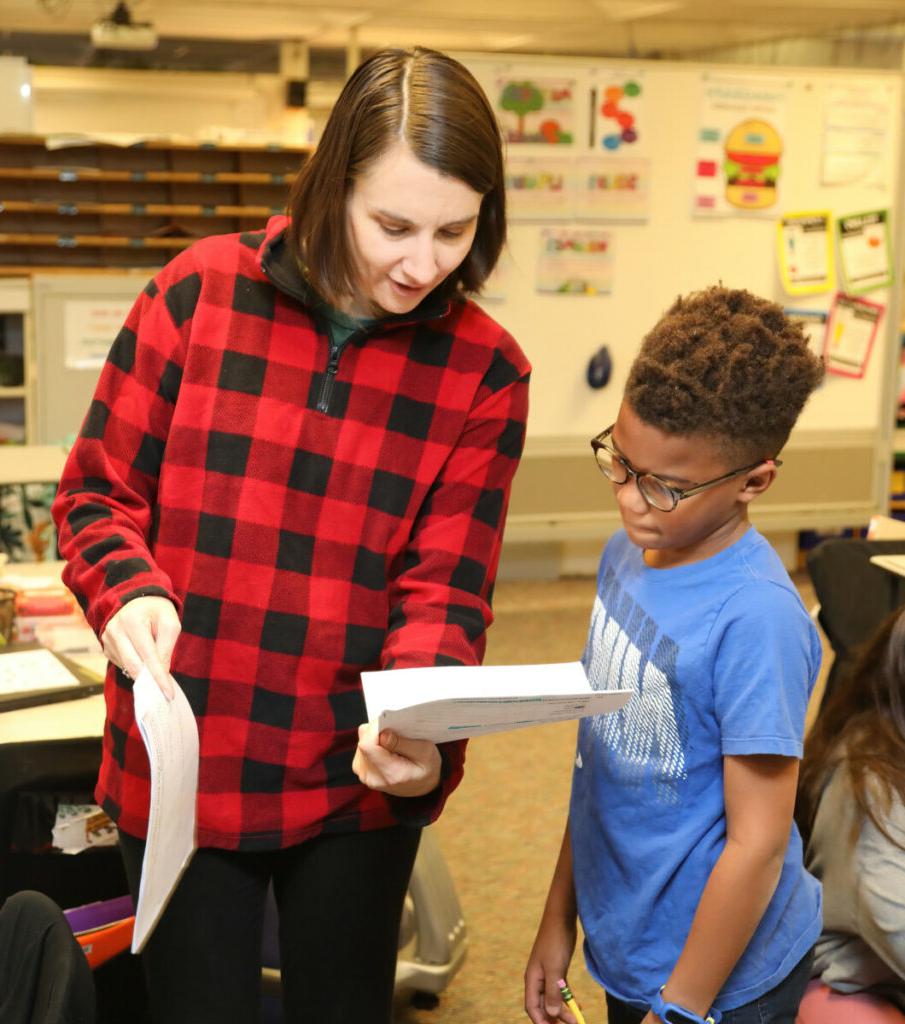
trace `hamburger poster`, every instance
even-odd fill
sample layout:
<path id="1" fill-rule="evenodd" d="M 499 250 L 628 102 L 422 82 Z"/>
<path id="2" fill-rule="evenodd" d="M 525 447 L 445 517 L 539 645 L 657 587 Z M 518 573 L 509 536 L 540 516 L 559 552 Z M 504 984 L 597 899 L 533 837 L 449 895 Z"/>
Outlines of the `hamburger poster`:
<path id="1" fill-rule="evenodd" d="M 749 216 L 774 217 L 780 208 L 783 177 L 785 123 L 789 84 L 784 80 L 749 80 L 725 76 L 705 75 L 702 81 L 702 98 L 694 180 L 693 211 L 694 216 Z"/>

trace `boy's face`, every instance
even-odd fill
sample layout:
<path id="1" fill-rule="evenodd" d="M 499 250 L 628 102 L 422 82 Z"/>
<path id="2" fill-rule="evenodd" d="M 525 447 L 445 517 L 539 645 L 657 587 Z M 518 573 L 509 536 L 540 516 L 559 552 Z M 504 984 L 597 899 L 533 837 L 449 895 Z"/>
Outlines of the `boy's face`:
<path id="1" fill-rule="evenodd" d="M 634 479 L 612 487 L 629 540 L 646 551 L 645 559 L 648 565 L 664 568 L 707 558 L 733 543 L 747 528 L 747 504 L 771 483 L 776 470 L 764 467 L 731 479 L 706 491 L 681 500 L 672 512 L 664 512 L 651 507 L 642 496 Z M 610 439 L 613 447 L 636 472 L 654 474 L 678 488 L 683 489 L 711 480 L 733 470 L 712 442 L 698 437 L 667 434 L 641 420 L 627 403 L 623 401 Z"/>

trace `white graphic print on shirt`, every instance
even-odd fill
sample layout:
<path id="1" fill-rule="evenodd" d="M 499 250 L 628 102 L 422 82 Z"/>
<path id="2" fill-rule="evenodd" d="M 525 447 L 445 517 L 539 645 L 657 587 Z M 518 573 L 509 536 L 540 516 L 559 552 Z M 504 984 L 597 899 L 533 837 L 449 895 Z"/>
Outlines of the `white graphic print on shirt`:
<path id="1" fill-rule="evenodd" d="M 660 633 L 658 626 L 623 590 L 612 572 L 607 570 L 600 595 L 595 600 L 584 663 L 591 686 L 595 689 L 631 689 L 635 693 L 626 706 L 618 712 L 594 717 L 591 723 L 591 732 L 609 753 L 602 758 L 605 769 L 615 774 L 622 783 L 640 785 L 646 781 L 655 783 L 659 803 L 676 803 L 680 785 L 687 777 L 685 753 L 687 734 L 683 709 L 675 688 L 675 675 L 678 647 L 672 639 Z"/>

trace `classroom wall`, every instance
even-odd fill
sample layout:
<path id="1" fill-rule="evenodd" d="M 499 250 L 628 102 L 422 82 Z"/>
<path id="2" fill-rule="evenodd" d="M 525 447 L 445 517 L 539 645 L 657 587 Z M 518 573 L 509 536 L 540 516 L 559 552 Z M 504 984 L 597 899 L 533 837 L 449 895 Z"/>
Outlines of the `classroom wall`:
<path id="1" fill-rule="evenodd" d="M 611 293 L 594 296 L 537 294 L 534 285 L 541 227 L 558 225 L 511 223 L 509 247 L 514 266 L 504 282 L 505 299 L 483 304 L 521 342 L 534 366 L 534 396 L 529 433 L 534 438 L 590 437 L 614 419 L 624 382 L 642 337 L 677 295 L 716 283 L 747 288 L 783 305 L 828 310 L 832 294 L 794 298 L 783 293 L 776 266 L 776 221 L 783 212 L 828 209 L 837 215 L 896 204 L 896 179 L 899 153 L 900 75 L 885 73 L 858 75 L 829 71 L 702 67 L 698 65 L 543 59 L 510 61 L 467 54 L 465 58 L 489 92 L 496 77 L 523 73 L 551 77 L 577 75 L 596 66 L 638 72 L 646 100 L 641 131 L 648 143 L 629 155 L 649 158 L 651 170 L 650 217 L 643 223 L 588 222 L 580 225 L 610 232 L 615 273 Z M 696 161 L 701 91 L 705 82 L 718 74 L 763 83 L 789 83 L 779 204 L 764 216 L 692 217 L 692 180 Z M 823 126 L 821 105 L 832 83 L 881 82 L 890 89 L 896 119 L 889 125 L 893 143 L 888 179 L 884 188 L 859 184 L 833 187 L 820 185 L 819 164 Z M 883 391 L 888 346 L 880 336 L 863 381 L 834 376 L 812 397 L 799 423 L 798 432 L 875 431 L 885 427 L 892 414 Z M 611 382 L 602 392 L 590 389 L 585 380 L 586 363 L 601 344 L 609 345 L 614 364 Z M 890 307 L 880 331 L 888 330 L 898 296 L 882 288 L 865 296 Z"/>
<path id="2" fill-rule="evenodd" d="M 503 302 L 488 300 L 485 305 L 521 342 L 535 366 L 527 454 L 515 483 L 507 539 L 545 552 L 550 565 L 565 565 L 577 544 L 576 564 L 586 565 L 583 545 L 595 545 L 619 524 L 615 508 L 591 462 L 587 440 L 615 417 L 622 386 L 640 338 L 677 294 L 715 282 L 747 287 L 791 305 L 826 308 L 826 296 L 792 300 L 782 295 L 775 269 L 775 219 L 692 219 L 691 180 L 702 74 L 720 70 L 693 65 L 538 58 L 551 72 L 589 66 L 637 68 L 644 75 L 652 172 L 650 219 L 644 224 L 595 225 L 612 230 L 616 264 L 613 294 L 595 297 L 536 295 L 534 288 L 537 225 L 513 224 L 509 233 L 512 262 Z M 888 484 L 893 355 L 890 344 L 898 295 L 873 296 L 889 303 L 885 336 L 874 352 L 863 382 L 833 378 L 815 395 L 791 441 L 779 483 L 756 509 L 759 526 L 774 531 L 859 525 L 882 505 Z M 220 129 L 288 137 L 280 76 L 211 75 L 35 68 L 36 131 L 140 131 L 210 136 Z M 829 207 L 837 214 L 891 204 L 895 181 L 887 194 L 850 190 L 843 196 L 815 185 L 815 166 L 821 140 L 820 95 L 845 72 L 727 67 L 721 71 L 743 77 L 781 75 L 790 81 L 784 210 Z M 604 391 L 591 391 L 583 380 L 588 357 L 605 342 L 614 356 L 613 380 Z M 522 58 L 463 55 L 484 80 Z M 886 76 L 899 95 L 900 75 Z"/>

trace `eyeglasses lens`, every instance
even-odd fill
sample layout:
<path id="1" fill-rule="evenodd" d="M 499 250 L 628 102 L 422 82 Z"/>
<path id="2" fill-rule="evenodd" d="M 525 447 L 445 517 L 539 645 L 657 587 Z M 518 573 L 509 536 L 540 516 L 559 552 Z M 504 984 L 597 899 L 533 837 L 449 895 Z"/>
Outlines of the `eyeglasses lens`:
<path id="1" fill-rule="evenodd" d="M 595 455 L 599 469 L 608 479 L 617 484 L 624 483 L 628 478 L 628 473 L 624 465 L 614 452 L 608 448 L 602 446 L 595 449 Z"/>
<path id="2" fill-rule="evenodd" d="M 676 503 L 674 494 L 660 481 L 656 478 L 651 476 L 640 476 L 637 482 L 643 496 L 650 505 L 661 511 L 672 511 Z"/>

